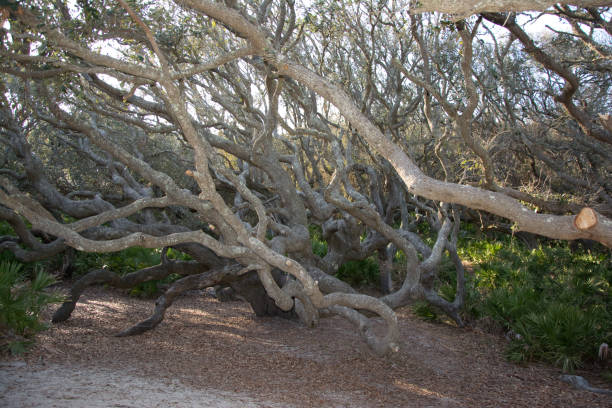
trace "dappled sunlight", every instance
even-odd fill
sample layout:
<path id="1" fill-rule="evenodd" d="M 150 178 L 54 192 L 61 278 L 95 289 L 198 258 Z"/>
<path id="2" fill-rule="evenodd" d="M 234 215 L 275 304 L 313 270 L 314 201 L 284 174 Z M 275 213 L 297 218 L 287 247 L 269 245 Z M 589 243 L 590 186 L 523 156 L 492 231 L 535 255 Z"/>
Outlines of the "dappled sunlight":
<path id="1" fill-rule="evenodd" d="M 205 317 L 207 318 L 212 316 L 211 313 L 205 310 L 197 308 L 193 308 L 179 307 L 181 308 L 176 308 L 175 310 L 182 315 L 187 314 L 194 316 L 198 316 Z"/>
<path id="2" fill-rule="evenodd" d="M 407 382 L 403 380 L 395 380 L 393 383 L 394 385 L 402 390 L 410 392 L 421 396 L 430 397 L 434 397 L 440 399 L 445 399 L 450 400 L 453 399 L 440 393 L 420 386 L 412 383 Z"/>
<path id="3" fill-rule="evenodd" d="M 92 300 L 90 299 L 84 304 L 102 307 L 107 310 L 111 310 L 119 312 L 123 311 L 127 311 L 129 309 L 129 305 L 123 302 L 119 303 L 115 301 L 106 301 Z M 81 306 L 81 302 L 79 302 L 79 306 Z"/>
<path id="4" fill-rule="evenodd" d="M 528 400 L 551 401 L 546 406 L 555 406 L 556 398 L 570 398 L 555 376 L 539 368 L 521 369 L 504 362 L 490 338 L 467 330 L 458 332 L 450 327 L 419 321 L 407 314 L 400 324 L 405 344 L 392 360 L 375 357 L 364 347 L 350 323 L 338 317 L 323 319 L 316 328 L 306 329 L 297 322 L 278 318 L 257 318 L 245 303 L 220 303 L 209 297 L 182 297 L 170 308 L 161 324 L 153 330 L 137 336 L 117 338 L 114 334 L 148 317 L 154 306 L 154 300 L 133 298 L 95 288 L 88 295 L 88 304 L 78 304 L 74 317 L 41 334 L 36 350 L 28 358 L 35 361 L 110 369 L 153 378 L 177 379 L 199 389 L 207 387 L 233 392 L 239 390 L 274 399 L 280 395 L 278 390 L 292 389 L 289 403 L 280 406 L 335 406 L 368 407 L 373 405 L 394 407 L 427 406 L 494 406 L 500 392 L 511 393 L 518 406 Z M 453 344 L 465 353 L 449 352 L 447 344 Z M 470 367 L 470 375 L 464 373 L 464 367 Z M 604 406 L 595 401 L 593 407 Z M 492 389 L 482 384 L 496 385 Z M 514 392 L 520 386 L 520 395 Z"/>
<path id="5" fill-rule="evenodd" d="M 233 333 L 229 331 L 223 330 L 206 330 L 204 335 L 215 336 L 225 339 L 230 339 L 242 341 L 246 339 L 246 336 L 241 334 Z"/>

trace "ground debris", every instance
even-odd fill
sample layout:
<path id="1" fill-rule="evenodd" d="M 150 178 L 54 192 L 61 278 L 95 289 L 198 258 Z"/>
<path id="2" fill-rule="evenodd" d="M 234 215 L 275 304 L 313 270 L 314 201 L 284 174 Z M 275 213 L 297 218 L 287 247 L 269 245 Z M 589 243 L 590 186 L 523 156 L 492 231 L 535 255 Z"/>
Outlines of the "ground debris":
<path id="1" fill-rule="evenodd" d="M 609 407 L 609 396 L 571 388 L 559 381 L 559 370 L 539 365 L 520 367 L 504 360 L 502 352 L 505 342 L 503 338 L 476 331 L 419 321 L 406 310 L 399 310 L 401 339 L 400 350 L 390 359 L 373 356 L 351 324 L 340 318 L 323 319 L 316 328 L 310 329 L 286 319 L 256 317 L 245 303 L 236 301 L 221 303 L 209 296 L 184 296 L 167 311 L 166 318 L 156 329 L 138 336 L 117 339 L 114 334 L 148 316 L 153 306 L 151 301 L 128 297 L 120 292 L 99 288 L 90 288 L 70 319 L 39 335 L 38 344 L 26 358 L 27 365 L 12 367 L 16 360 L 0 361 L 0 407 L 47 406 L 77 407 L 87 398 L 87 406 L 112 406 L 309 407 L 551 407 Z M 45 398 L 36 403 L 25 398 Z"/>

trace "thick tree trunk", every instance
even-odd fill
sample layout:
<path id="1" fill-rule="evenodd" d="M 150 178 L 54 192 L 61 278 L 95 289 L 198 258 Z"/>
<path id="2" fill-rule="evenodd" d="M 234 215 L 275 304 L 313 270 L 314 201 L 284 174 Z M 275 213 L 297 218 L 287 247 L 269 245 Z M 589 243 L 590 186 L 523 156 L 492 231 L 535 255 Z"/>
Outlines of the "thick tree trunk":
<path id="1" fill-rule="evenodd" d="M 251 272 L 243 278 L 231 284 L 232 289 L 249 303 L 255 314 L 260 317 L 269 316 L 277 316 L 285 318 L 297 318 L 294 309 L 287 311 L 283 311 L 276 305 L 274 300 L 269 296 L 258 277 L 256 272 Z M 279 270 L 274 270 L 273 275 L 277 284 L 282 287 L 282 275 Z"/>

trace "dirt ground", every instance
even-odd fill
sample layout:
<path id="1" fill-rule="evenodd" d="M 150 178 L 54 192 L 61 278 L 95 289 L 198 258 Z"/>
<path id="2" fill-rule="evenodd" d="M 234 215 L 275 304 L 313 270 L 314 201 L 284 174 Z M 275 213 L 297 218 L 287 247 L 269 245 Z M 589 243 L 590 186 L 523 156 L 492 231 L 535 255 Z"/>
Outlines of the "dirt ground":
<path id="1" fill-rule="evenodd" d="M 154 330 L 136 337 L 118 338 L 112 335 L 147 317 L 152 310 L 153 301 L 129 297 L 120 292 L 92 287 L 84 294 L 71 319 L 40 334 L 35 349 L 24 358 L 0 359 L 0 407 L 386 407 L 611 407 L 612 399 L 608 396 L 577 390 L 559 380 L 560 371 L 540 365 L 519 366 L 506 362 L 503 357 L 504 340 L 478 331 L 424 322 L 413 317 L 408 310 L 399 310 L 402 340 L 400 352 L 382 359 L 372 355 L 351 325 L 340 318 L 323 319 L 317 328 L 309 329 L 298 323 L 277 318 L 257 318 L 245 302 L 221 303 L 204 292 L 182 297 L 168 310 L 165 320 Z"/>

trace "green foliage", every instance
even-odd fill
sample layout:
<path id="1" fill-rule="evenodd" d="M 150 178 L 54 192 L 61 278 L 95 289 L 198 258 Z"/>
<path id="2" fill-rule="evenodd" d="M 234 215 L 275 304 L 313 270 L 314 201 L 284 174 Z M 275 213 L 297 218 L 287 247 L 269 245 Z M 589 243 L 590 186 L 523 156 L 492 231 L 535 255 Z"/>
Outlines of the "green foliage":
<path id="1" fill-rule="evenodd" d="M 12 236 L 16 236 L 16 235 L 13 230 L 9 223 L 5 221 L 0 221 L 0 236 L 7 235 Z"/>
<path id="2" fill-rule="evenodd" d="M 312 246 L 313 253 L 318 256 L 322 258 L 327 254 L 327 242 L 322 239 L 322 235 L 321 228 L 318 226 L 310 224 L 309 228 L 310 238 Z"/>
<path id="3" fill-rule="evenodd" d="M 78 278 L 91 270 L 106 267 L 122 275 L 159 264 L 161 260 L 161 249 L 152 249 L 137 247 L 133 247 L 118 252 L 110 253 L 92 253 L 78 252 L 73 262 L 74 277 Z M 171 275 L 161 280 L 153 280 L 139 284 L 131 290 L 130 294 L 141 297 L 152 297 L 158 293 L 162 285 L 170 283 L 178 279 L 180 275 Z M 38 270 L 54 270 L 62 260 L 62 256 L 59 255 L 44 261 L 21 264 L 21 274 L 25 277 L 34 277 Z M 180 251 L 170 248 L 167 253 L 168 259 L 191 260 L 190 256 Z M 11 263 L 18 262 L 10 251 L 1 251 L 0 256 L 0 262 Z M 0 235 L 15 235 L 13 230 L 7 222 L 0 220 Z M 74 221 L 66 216 L 64 222 Z"/>
<path id="4" fill-rule="evenodd" d="M 85 15 L 87 22 L 89 22 L 97 20 L 101 17 L 99 12 L 95 7 L 91 5 L 89 1 L 85 0 L 77 0 L 77 2 L 81 7 L 84 15 Z"/>
<path id="5" fill-rule="evenodd" d="M 86 274 L 89 270 L 106 267 L 122 275 L 155 265 L 159 264 L 161 260 L 161 249 L 152 249 L 137 247 L 132 247 L 118 252 L 100 254 L 94 253 L 79 253 L 74 263 L 78 275 Z M 173 251 L 174 254 L 179 251 Z"/>
<path id="6" fill-rule="evenodd" d="M 360 261 L 349 261 L 340 266 L 336 275 L 336 277 L 348 283 L 352 286 L 360 287 L 358 286 L 377 285 L 380 280 L 379 267 L 375 259 L 371 257 Z"/>
<path id="7" fill-rule="evenodd" d="M 137 271 L 141 269 L 157 265 L 161 262 L 161 249 L 152 249 L 137 247 L 133 247 L 118 252 L 102 254 L 88 253 L 79 253 L 75 261 L 75 267 L 78 275 L 84 274 L 91 270 L 105 267 L 122 275 Z M 180 278 L 180 275 L 172 274 L 161 280 L 152 280 L 141 283 L 132 288 L 129 293 L 133 296 L 148 298 L 152 297 L 158 294 L 163 286 L 173 282 Z M 187 260 L 191 260 L 190 256 L 180 251 L 169 248 L 167 253 L 168 259 Z"/>
<path id="8" fill-rule="evenodd" d="M 3 350 L 7 350 L 14 354 L 18 354 L 25 351 L 35 333 L 46 328 L 44 324 L 40 322 L 39 315 L 43 307 L 51 303 L 61 302 L 63 298 L 57 294 L 45 292 L 45 289 L 56 281 L 51 275 L 39 270 L 33 280 L 27 282 L 22 271 L 22 264 L 2 262 L 0 266 L 0 329 L 3 334 L 0 338 L 0 345 Z"/>
<path id="9" fill-rule="evenodd" d="M 465 321 L 495 322 L 494 328 L 514 333 L 506 355 L 512 361 L 521 362 L 540 360 L 554 364 L 569 372 L 597 359 L 598 345 L 612 342 L 612 265 L 608 249 L 601 247 L 590 250 L 571 251 L 569 242 L 555 241 L 544 241 L 537 249 L 529 249 L 520 240 L 505 234 L 479 234 L 475 226 L 466 223 L 460 234 L 458 252 L 461 259 L 472 264 L 474 273 L 466 273 L 465 305 L 462 314 Z M 440 296 L 450 301 L 455 298 L 456 278 L 454 266 L 446 254 L 439 269 L 436 287 Z M 413 306 L 413 313 L 426 320 L 439 321 L 442 317 L 436 309 L 419 302 Z M 434 238 L 424 226 L 421 231 L 426 242 L 432 245 Z"/>
<path id="10" fill-rule="evenodd" d="M 563 371 L 571 371 L 582 366 L 584 362 L 596 355 L 599 345 L 602 341 L 601 327 L 595 314 L 582 310 L 576 306 L 553 302 L 549 302 L 545 309 L 523 315 L 514 325 L 518 334 L 517 339 L 513 340 L 507 352 L 510 359 L 516 361 L 525 361 L 535 359 L 541 359 L 562 367 Z"/>
<path id="11" fill-rule="evenodd" d="M 518 318 L 525 316 L 538 307 L 540 302 L 539 295 L 530 287 L 521 287 L 517 288 L 501 288 L 491 291 L 481 304 L 480 309 L 481 315 L 489 316 L 502 325 L 505 329 L 509 330 L 513 327 L 513 323 Z"/>
<path id="12" fill-rule="evenodd" d="M 0 221 L 0 236 L 16 236 L 14 231 L 8 222 L 4 221 Z M 16 260 L 12 252 L 7 250 L 3 251 L 0 251 L 0 262 L 15 262 Z"/>
<path id="13" fill-rule="evenodd" d="M 143 298 L 151 298 L 157 296 L 165 285 L 167 285 L 181 278 L 181 275 L 176 274 L 172 274 L 163 279 L 147 281 L 139 284 L 130 290 L 130 295 Z"/>
<path id="14" fill-rule="evenodd" d="M 43 270 L 48 272 L 57 270 L 62 263 L 63 254 L 58 254 L 52 257 L 39 261 L 34 262 L 22 263 L 16 258 L 10 250 L 0 251 L 0 263 L 16 263 L 21 264 L 21 272 L 24 277 L 29 278 L 33 278 L 39 270 Z M 8 222 L 4 221 L 0 221 L 0 236 L 17 236 Z"/>
<path id="15" fill-rule="evenodd" d="M 429 303 L 422 301 L 417 301 L 412 306 L 412 310 L 415 315 L 421 319 L 427 321 L 439 321 L 439 316 L 436 310 Z"/>
<path id="16" fill-rule="evenodd" d="M 572 252 L 567 242 L 550 241 L 530 251 L 521 242 L 504 235 L 492 240 L 477 239 L 471 234 L 465 234 L 460 241 L 459 253 L 462 259 L 474 262 L 474 274 L 468 281 L 466 305 L 467 314 L 473 319 L 487 317 L 493 320 L 506 330 L 518 334 L 507 350 L 509 360 L 519 362 L 542 360 L 556 365 L 569 372 L 596 359 L 599 344 L 612 341 L 612 267 L 607 250 Z"/>
<path id="17" fill-rule="evenodd" d="M 185 253 L 174 249 L 172 248 L 168 248 L 167 255 L 168 259 L 180 260 L 183 261 L 188 261 L 193 259 L 192 257 Z"/>

